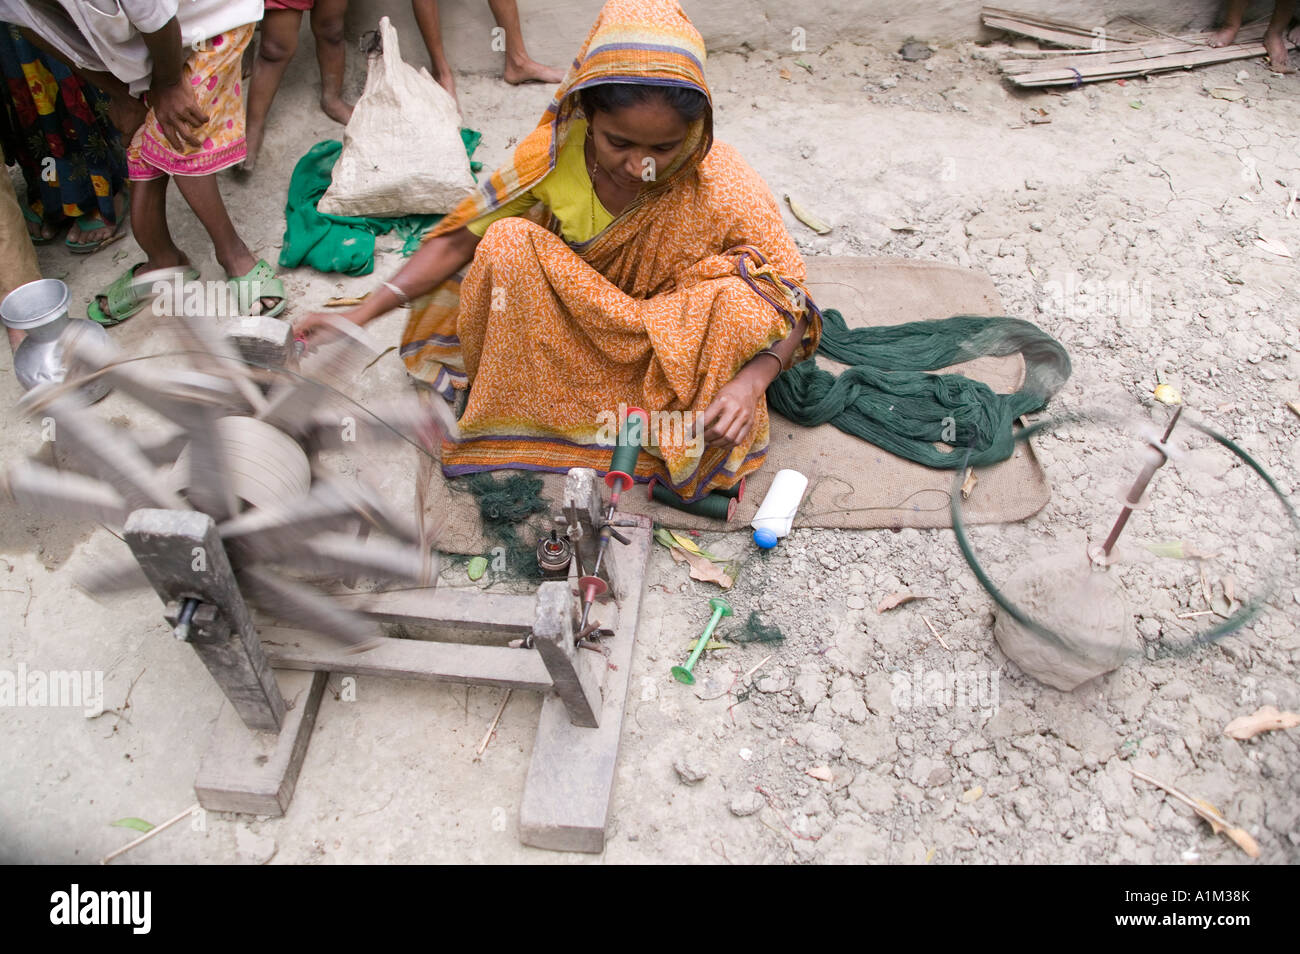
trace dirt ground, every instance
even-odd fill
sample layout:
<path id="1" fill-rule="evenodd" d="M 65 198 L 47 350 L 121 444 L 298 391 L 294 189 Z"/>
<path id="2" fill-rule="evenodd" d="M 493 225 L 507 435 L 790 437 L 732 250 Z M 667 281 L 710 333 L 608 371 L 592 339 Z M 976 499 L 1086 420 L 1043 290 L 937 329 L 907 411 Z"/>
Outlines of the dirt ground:
<path id="1" fill-rule="evenodd" d="M 1042 686 L 1005 658 L 992 637 L 993 603 L 962 559 L 951 532 L 795 530 L 765 561 L 754 561 L 746 533 L 704 534 L 700 542 L 746 561 L 729 599 L 742 619 L 755 609 L 786 633 L 780 645 L 751 645 L 706 656 L 699 671 L 723 682 L 771 654 L 750 697 L 702 699 L 667 675 L 702 626 L 713 587 L 694 582 L 658 547 L 647 586 L 605 854 L 560 856 L 519 846 L 516 819 L 540 699 L 515 693 L 482 761 L 473 752 L 498 706 L 501 691 L 358 678 L 352 702 L 333 676 L 288 815 L 272 820 L 209 813 L 163 833 L 116 863 L 572 862 L 1243 863 L 1247 856 L 1180 805 L 1129 773 L 1133 767 L 1209 801 L 1259 842 L 1261 863 L 1300 862 L 1300 730 L 1272 732 L 1241 743 L 1222 734 L 1227 721 L 1266 705 L 1300 711 L 1295 550 L 1258 476 L 1204 440 L 1133 527 L 1133 544 L 1180 540 L 1217 554 L 1199 585 L 1194 561 L 1135 561 L 1127 594 L 1145 650 L 1118 669 L 1068 694 Z M 1300 81 L 1247 62 L 1061 93 L 1010 93 L 980 47 L 964 46 L 909 64 L 889 49 L 847 44 L 804 55 L 716 54 L 709 61 L 719 137 L 737 146 L 780 198 L 787 191 L 835 226 L 824 238 L 786 217 L 805 254 L 891 254 L 963 264 L 992 274 L 1009 314 L 1036 320 L 1069 348 L 1075 372 L 1055 407 L 1163 421 L 1150 396 L 1159 375 L 1182 391 L 1190 415 L 1235 439 L 1289 494 L 1297 484 L 1299 421 L 1284 405 L 1300 398 L 1300 292 L 1295 261 L 1259 247 L 1261 234 L 1300 255 L 1300 216 L 1284 213 L 1300 182 Z M 10 668 L 103 670 L 105 714 L 87 719 L 79 708 L 0 708 L 0 860 L 58 862 L 95 861 L 134 835 L 110 823 L 131 816 L 160 823 L 194 802 L 192 778 L 223 698 L 193 653 L 171 639 L 152 593 L 93 600 L 71 584 L 73 570 L 118 558 L 109 532 L 10 511 L 0 515 L 0 656 Z M 249 245 L 274 263 L 282 235 L 284 194 L 292 165 L 310 144 L 342 132 L 317 110 L 315 68 L 307 36 L 275 106 L 261 163 L 253 177 L 224 176 L 222 190 Z M 1115 509 L 1088 463 L 1096 435 L 1045 439 L 1039 452 L 1054 489 L 1053 502 L 1032 521 L 973 536 L 995 576 L 1092 534 Z M 492 168 L 541 115 L 549 89 L 508 87 L 496 76 L 461 76 L 457 83 L 467 125 L 485 133 L 479 157 Z M 1232 576 L 1244 602 L 1280 572 L 1284 578 L 1254 624 L 1208 649 L 1170 653 Z M 139 252 L 131 239 L 86 260 L 44 248 L 42 268 L 72 285 L 74 314 Z M 285 276 L 297 310 L 374 287 L 376 280 L 296 271 Z M 209 278 L 221 277 L 198 225 L 173 193 L 173 230 Z M 37 449 L 40 428 L 11 414 L 0 425 L 7 461 Z M 956 674 L 981 692 L 929 695 L 899 690 L 933 674 Z M 111 334 L 127 350 L 159 346 L 147 319 L 133 320 Z M 905 588 L 929 597 L 881 614 L 876 605 Z M 116 394 L 100 406 L 141 426 L 139 410 Z M 380 237 L 379 277 L 397 269 L 393 240 Z M 396 341 L 401 316 L 374 326 L 381 338 Z M 362 67 L 352 53 L 348 90 L 359 93 Z M 17 400 L 16 382 L 3 374 L 0 401 Z"/>

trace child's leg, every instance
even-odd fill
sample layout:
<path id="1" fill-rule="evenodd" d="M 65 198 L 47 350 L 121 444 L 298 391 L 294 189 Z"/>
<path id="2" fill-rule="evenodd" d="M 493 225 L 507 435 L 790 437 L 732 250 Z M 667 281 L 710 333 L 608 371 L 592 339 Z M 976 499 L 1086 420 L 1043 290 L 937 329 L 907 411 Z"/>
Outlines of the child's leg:
<path id="1" fill-rule="evenodd" d="M 1246 0 L 1226 0 L 1224 8 L 1223 24 L 1219 30 L 1214 33 L 1209 43 L 1210 47 L 1220 47 L 1232 44 L 1241 25 L 1246 5 Z"/>
<path id="2" fill-rule="evenodd" d="M 444 52 L 442 43 L 438 7 L 438 0 L 412 0 L 412 8 L 431 60 L 433 78 L 456 98 L 454 77 Z"/>
<path id="3" fill-rule="evenodd" d="M 247 129 L 248 153 L 243 165 L 249 172 L 254 168 L 263 137 L 268 112 L 288 65 L 296 51 L 302 16 L 301 11 L 285 9 L 271 9 L 266 11 L 262 22 L 261 37 L 247 99 Z"/>
<path id="4" fill-rule="evenodd" d="M 1295 6 L 1295 0 L 1276 0 L 1273 15 L 1263 40 L 1268 56 L 1268 67 L 1276 72 L 1283 73 L 1295 72 L 1290 66 L 1286 34 Z"/>
<path id="5" fill-rule="evenodd" d="M 310 17 L 310 25 L 315 38 L 316 52 L 321 74 L 322 85 L 321 104 L 322 110 L 335 121 L 346 124 L 350 118 L 353 107 L 342 100 L 342 90 L 345 62 L 344 21 L 348 0 L 317 0 Z"/>
<path id="6" fill-rule="evenodd" d="M 559 83 L 564 79 L 564 72 L 532 60 L 527 53 L 519 20 L 517 0 L 489 0 L 489 4 L 496 22 L 504 31 L 506 59 L 504 78 L 508 83 L 515 84 L 534 82 Z"/>
<path id="7" fill-rule="evenodd" d="M 230 218 L 219 189 L 216 174 L 200 176 L 175 176 L 176 183 L 182 195 L 211 238 L 216 258 L 229 277 L 245 276 L 258 262 L 240 236 Z M 264 297 L 262 301 L 263 309 L 268 311 L 278 303 L 278 299 Z"/>
<path id="8" fill-rule="evenodd" d="M 131 212 L 130 217 L 133 235 L 146 255 L 146 262 L 141 271 L 184 266 L 189 264 L 187 257 L 176 245 L 170 233 L 166 212 L 166 198 L 170 177 L 159 176 L 145 181 L 134 180 L 130 191 Z"/>
<path id="9" fill-rule="evenodd" d="M 146 272 L 158 269 L 189 267 L 189 258 L 176 245 L 170 233 L 166 212 L 166 199 L 170 178 L 163 174 L 153 178 L 132 180 L 130 191 L 130 222 L 133 236 L 146 255 L 146 261 L 138 267 L 137 272 Z M 101 293 L 95 298 L 101 315 L 111 315 L 107 293 Z"/>

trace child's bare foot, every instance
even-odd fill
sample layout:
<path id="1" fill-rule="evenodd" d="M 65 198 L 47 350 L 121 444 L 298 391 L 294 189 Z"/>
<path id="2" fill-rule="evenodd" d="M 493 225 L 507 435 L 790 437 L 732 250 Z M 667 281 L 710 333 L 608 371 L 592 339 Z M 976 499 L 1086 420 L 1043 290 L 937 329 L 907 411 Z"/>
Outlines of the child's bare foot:
<path id="1" fill-rule="evenodd" d="M 353 111 L 353 105 L 347 103 L 340 97 L 334 97 L 330 98 L 322 97 L 321 102 L 321 107 L 324 113 L 336 122 L 346 125 L 349 121 Z"/>
<path id="2" fill-rule="evenodd" d="M 1275 73 L 1286 74 L 1296 72 L 1289 64 L 1288 44 L 1284 32 L 1280 30 L 1276 32 L 1271 31 L 1266 34 L 1263 41 L 1267 54 L 1267 67 Z"/>
<path id="3" fill-rule="evenodd" d="M 455 86 L 454 73 L 449 69 L 441 73 L 434 71 L 433 78 L 448 92 L 459 107 Z"/>
<path id="4" fill-rule="evenodd" d="M 1218 48 L 1233 44 L 1239 29 L 1239 25 L 1227 25 L 1214 32 L 1209 41 L 1209 46 L 1213 48 Z"/>
<path id="5" fill-rule="evenodd" d="M 537 62 L 529 58 L 523 58 L 518 60 L 508 59 L 504 71 L 504 80 L 511 85 L 517 85 L 530 82 L 538 82 L 550 84 L 557 84 L 563 80 L 564 74 L 561 70 Z"/>

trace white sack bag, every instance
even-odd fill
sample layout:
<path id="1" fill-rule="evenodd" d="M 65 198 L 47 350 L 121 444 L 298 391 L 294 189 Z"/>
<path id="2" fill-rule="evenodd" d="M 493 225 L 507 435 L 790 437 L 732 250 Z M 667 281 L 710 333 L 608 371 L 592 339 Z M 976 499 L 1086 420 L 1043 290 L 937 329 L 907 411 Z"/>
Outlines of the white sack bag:
<path id="1" fill-rule="evenodd" d="M 378 23 L 383 52 L 370 58 L 365 88 L 345 129 L 341 154 L 333 170 L 331 185 L 318 203 L 319 212 L 346 216 L 402 216 L 414 213 L 448 213 L 475 185 L 459 130 L 460 118 L 454 99 L 423 69 L 417 70 L 401 59 L 397 33 L 386 16 Z"/>

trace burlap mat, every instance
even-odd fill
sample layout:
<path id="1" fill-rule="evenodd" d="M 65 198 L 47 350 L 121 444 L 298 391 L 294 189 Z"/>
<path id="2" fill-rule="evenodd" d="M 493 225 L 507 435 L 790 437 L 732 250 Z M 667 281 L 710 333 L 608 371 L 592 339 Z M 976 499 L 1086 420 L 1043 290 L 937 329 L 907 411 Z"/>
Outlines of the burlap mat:
<path id="1" fill-rule="evenodd" d="M 805 429 L 773 414 L 770 449 L 764 468 L 749 477 L 745 494 L 730 524 L 687 514 L 648 500 L 641 483 L 623 496 L 619 510 L 648 514 L 665 526 L 680 529 L 740 529 L 748 526 L 776 471 L 788 467 L 809 476 L 808 490 L 794 523 L 795 527 L 876 528 L 929 528 L 950 526 L 950 495 L 954 473 L 930 469 L 904 460 L 828 425 Z M 1003 311 L 991 279 L 982 272 L 944 264 L 895 258 L 821 256 L 808 258 L 809 291 L 820 307 L 840 309 L 850 326 L 890 325 L 909 321 L 939 319 L 959 314 L 996 315 Z M 1047 504 L 1051 491 L 1031 450 L 1021 444 L 1012 458 L 982 472 L 963 512 L 969 523 L 995 523 L 1026 519 Z M 427 511 L 444 517 L 437 547 L 445 552 L 483 553 L 492 545 L 483 539 L 476 503 L 470 495 L 451 491 L 435 467 L 427 495 Z M 1005 358 L 981 358 L 953 369 L 989 384 L 996 391 L 1007 393 L 1019 388 L 1025 368 L 1019 355 Z M 543 475 L 545 497 L 557 506 L 562 498 L 563 474 Z M 820 365 L 836 372 L 839 366 L 819 357 Z"/>

